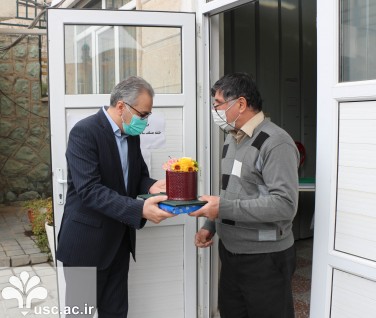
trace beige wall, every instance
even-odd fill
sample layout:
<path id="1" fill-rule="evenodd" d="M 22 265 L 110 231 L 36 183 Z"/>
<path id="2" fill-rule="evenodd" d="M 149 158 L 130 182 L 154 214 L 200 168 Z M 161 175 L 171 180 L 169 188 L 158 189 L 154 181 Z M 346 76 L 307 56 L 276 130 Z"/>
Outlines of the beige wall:
<path id="1" fill-rule="evenodd" d="M 195 1 L 183 0 L 152 0 L 146 1 L 136 0 L 137 11 L 138 10 L 150 10 L 165 11 L 188 12 L 194 12 L 195 10 Z"/>

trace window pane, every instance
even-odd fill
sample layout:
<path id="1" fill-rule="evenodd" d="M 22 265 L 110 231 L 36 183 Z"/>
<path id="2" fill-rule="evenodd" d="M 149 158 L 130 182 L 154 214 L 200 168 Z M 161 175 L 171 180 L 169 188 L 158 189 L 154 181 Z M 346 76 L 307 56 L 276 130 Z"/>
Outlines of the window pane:
<path id="1" fill-rule="evenodd" d="M 101 9 L 102 7 L 102 0 L 88 0 L 88 2 L 85 2 L 87 3 L 83 5 L 83 8 L 89 8 L 93 9 L 93 8 L 97 9 Z"/>
<path id="2" fill-rule="evenodd" d="M 114 28 L 112 27 L 98 34 L 98 61 L 99 85 L 99 93 L 104 94 L 110 92 L 115 85 L 115 68 L 114 35 Z"/>
<path id="3" fill-rule="evenodd" d="M 367 80 L 376 79 L 376 1 L 341 0 L 340 33 L 341 37 L 340 41 L 341 45 L 340 50 L 340 82 Z"/>
<path id="4" fill-rule="evenodd" d="M 110 93 L 116 83 L 132 75 L 141 76 L 151 83 L 156 93 L 182 93 L 181 40 L 181 28 L 159 27 L 111 26 L 65 25 L 65 64 L 66 94 L 85 94 Z"/>
<path id="5" fill-rule="evenodd" d="M 92 92 L 92 60 L 91 53 L 92 55 L 91 42 L 91 37 L 87 36 L 77 42 L 77 55 L 79 63 L 77 65 L 77 75 L 78 85 L 77 89 L 79 94 L 88 94 Z"/>
<path id="6" fill-rule="evenodd" d="M 137 63 L 136 65 L 137 57 L 137 51 L 136 32 L 135 34 L 136 29 L 133 27 L 128 27 L 124 26 L 120 28 L 119 32 L 120 38 L 120 78 L 124 79 L 129 76 L 137 74 Z"/>
<path id="7" fill-rule="evenodd" d="M 106 0 L 106 9 L 117 9 L 123 6 L 132 0 Z"/>

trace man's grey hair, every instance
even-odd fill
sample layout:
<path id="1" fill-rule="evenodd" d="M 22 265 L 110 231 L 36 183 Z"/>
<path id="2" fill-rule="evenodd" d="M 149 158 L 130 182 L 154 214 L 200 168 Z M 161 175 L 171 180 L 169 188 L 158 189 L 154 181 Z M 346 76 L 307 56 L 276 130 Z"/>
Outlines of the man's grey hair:
<path id="1" fill-rule="evenodd" d="M 137 99 L 140 94 L 146 91 L 153 99 L 154 95 L 154 91 L 151 85 L 146 81 L 142 78 L 137 76 L 131 76 L 117 84 L 111 92 L 110 105 L 114 107 L 118 101 L 123 101 L 133 106 Z"/>

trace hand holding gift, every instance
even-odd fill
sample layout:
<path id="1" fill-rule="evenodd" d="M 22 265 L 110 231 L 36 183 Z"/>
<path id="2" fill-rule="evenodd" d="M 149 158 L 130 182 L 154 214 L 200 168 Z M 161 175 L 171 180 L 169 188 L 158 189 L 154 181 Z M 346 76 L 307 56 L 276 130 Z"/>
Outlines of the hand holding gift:
<path id="1" fill-rule="evenodd" d="M 220 197 L 216 196 L 204 195 L 199 198 L 200 201 L 207 201 L 207 202 L 203 207 L 196 211 L 189 214 L 190 216 L 201 217 L 205 217 L 211 220 L 218 218 Z"/>
<path id="2" fill-rule="evenodd" d="M 157 196 L 153 196 L 145 200 L 145 201 L 142 213 L 142 217 L 156 224 L 158 224 L 162 221 L 168 218 L 175 216 L 174 214 L 164 211 L 163 210 L 159 208 L 158 203 L 163 201 L 167 199 L 167 195 L 159 195 Z"/>
<path id="3" fill-rule="evenodd" d="M 152 185 L 149 190 L 149 193 L 153 194 L 157 194 L 162 192 L 166 192 L 166 180 L 164 179 L 160 180 L 159 180 Z"/>

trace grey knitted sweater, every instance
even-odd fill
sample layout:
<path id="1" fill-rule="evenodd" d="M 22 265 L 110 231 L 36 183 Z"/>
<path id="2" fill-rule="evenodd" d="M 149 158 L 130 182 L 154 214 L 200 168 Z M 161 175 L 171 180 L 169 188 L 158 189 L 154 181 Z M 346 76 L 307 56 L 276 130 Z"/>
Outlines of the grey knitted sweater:
<path id="1" fill-rule="evenodd" d="M 255 129 L 252 137 L 246 136 L 238 145 L 231 133 L 227 137 L 223 148 L 222 159 L 222 185 L 220 195 L 219 215 L 215 222 L 207 220 L 203 227 L 214 233 L 216 231 L 227 250 L 233 253 L 246 254 L 275 252 L 284 250 L 290 247 L 294 242 L 292 230 L 292 221 L 297 211 L 298 197 L 298 177 L 299 155 L 298 151 L 293 140 L 284 130 L 273 123 L 269 119 L 265 119 Z"/>

